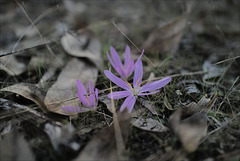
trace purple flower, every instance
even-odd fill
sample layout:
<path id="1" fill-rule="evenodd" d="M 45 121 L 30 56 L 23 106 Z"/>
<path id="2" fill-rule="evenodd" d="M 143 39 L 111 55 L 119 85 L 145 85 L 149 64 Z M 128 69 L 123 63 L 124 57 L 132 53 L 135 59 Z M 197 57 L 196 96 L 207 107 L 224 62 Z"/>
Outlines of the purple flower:
<path id="1" fill-rule="evenodd" d="M 130 52 L 130 47 L 128 46 L 126 46 L 125 53 L 125 57 L 124 66 L 122 63 L 115 49 L 111 46 L 110 48 L 112 59 L 110 56 L 107 51 L 107 56 L 114 69 L 117 71 L 122 78 L 126 79 L 131 75 L 135 68 L 134 59 L 131 59 Z M 143 51 L 141 55 L 138 60 L 140 60 L 141 57 L 144 51 Z"/>
<path id="2" fill-rule="evenodd" d="M 78 91 L 77 95 L 81 102 L 84 107 L 80 107 L 68 106 L 61 107 L 62 110 L 77 113 L 79 113 L 95 109 L 97 107 L 98 99 L 98 90 L 96 87 L 95 92 L 93 85 L 91 81 L 89 81 L 89 92 L 88 94 L 84 86 L 80 80 L 77 80 L 77 86 L 79 91 Z"/>
<path id="3" fill-rule="evenodd" d="M 120 79 L 109 71 L 107 70 L 104 71 L 105 75 L 114 83 L 125 90 L 126 91 L 121 91 L 109 93 L 108 96 L 110 98 L 114 99 L 118 99 L 127 97 L 123 103 L 120 108 L 120 112 L 122 112 L 127 106 L 128 111 L 131 112 L 133 108 L 135 103 L 138 96 L 144 95 L 148 95 L 156 93 L 160 90 L 157 90 L 163 87 L 168 84 L 171 80 L 171 78 L 170 77 L 166 77 L 160 80 L 146 84 L 142 86 L 140 85 L 142 84 L 143 70 L 142 62 L 140 59 L 140 61 L 136 63 L 136 69 L 135 67 L 133 82 L 133 86 L 125 80 Z"/>

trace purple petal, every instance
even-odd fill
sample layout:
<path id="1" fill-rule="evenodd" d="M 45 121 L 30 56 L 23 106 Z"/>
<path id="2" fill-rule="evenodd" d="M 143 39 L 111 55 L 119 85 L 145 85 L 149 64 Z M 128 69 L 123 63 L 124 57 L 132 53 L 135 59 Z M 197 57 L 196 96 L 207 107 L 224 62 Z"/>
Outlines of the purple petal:
<path id="1" fill-rule="evenodd" d="M 141 93 L 137 95 L 151 95 L 156 93 L 160 91 L 159 90 L 155 91 L 146 93 Z"/>
<path id="2" fill-rule="evenodd" d="M 126 78 L 131 75 L 134 70 L 134 61 L 132 58 L 132 61 L 131 59 L 129 63 L 125 69 L 126 69 L 125 74 L 126 72 Z"/>
<path id="3" fill-rule="evenodd" d="M 131 112 L 135 104 L 136 100 L 135 96 L 133 96 L 133 97 L 129 103 L 127 109 L 128 107 L 128 111 Z"/>
<path id="4" fill-rule="evenodd" d="M 136 65 L 134 73 L 133 83 L 134 89 L 138 88 L 138 86 L 142 81 L 143 74 L 143 70 L 142 61 L 140 60 Z"/>
<path id="5" fill-rule="evenodd" d="M 122 68 L 122 66 L 119 66 L 114 63 L 108 53 L 107 51 L 107 56 L 114 69 L 118 72 L 116 73 L 119 73 L 120 76 L 123 76 L 123 72 L 124 72 Z"/>
<path id="6" fill-rule="evenodd" d="M 64 106 L 60 108 L 64 111 L 66 111 L 74 113 L 80 113 L 88 110 L 84 109 L 86 108 L 80 107 L 68 106 Z"/>
<path id="7" fill-rule="evenodd" d="M 129 112 L 131 112 L 131 110 L 132 110 L 136 100 L 135 97 L 136 96 L 128 96 L 123 103 L 120 108 L 120 112 L 121 112 L 127 107 Z"/>
<path id="8" fill-rule="evenodd" d="M 85 107 L 87 107 L 91 104 L 89 104 L 89 99 L 88 101 L 87 96 L 83 95 L 82 93 L 78 92 L 77 95 L 80 100 Z"/>
<path id="9" fill-rule="evenodd" d="M 171 77 L 167 77 L 165 78 L 164 78 L 160 80 L 146 84 L 147 85 L 142 86 L 141 93 L 143 92 L 152 91 L 159 89 L 166 85 L 171 81 Z"/>
<path id="10" fill-rule="evenodd" d="M 109 55 L 107 51 L 107 56 L 111 64 L 116 71 L 118 70 L 116 65 L 113 61 L 111 57 Z"/>
<path id="11" fill-rule="evenodd" d="M 117 71 L 119 75 L 123 77 L 124 69 L 123 71 L 122 67 L 117 66 L 116 68 L 116 72 Z"/>
<path id="12" fill-rule="evenodd" d="M 80 80 L 77 80 L 77 85 L 79 92 L 83 95 L 87 94 L 87 92 L 84 86 Z"/>
<path id="13" fill-rule="evenodd" d="M 127 44 L 125 51 L 125 58 L 124 67 L 126 68 L 128 65 L 130 61 L 130 48 Z"/>
<path id="14" fill-rule="evenodd" d="M 132 92 L 126 91 L 120 91 L 118 92 L 113 92 L 108 94 L 108 98 L 113 99 L 119 99 L 124 98 L 128 96 L 132 95 Z"/>
<path id="15" fill-rule="evenodd" d="M 93 93 L 94 91 L 94 87 L 90 79 L 89 84 L 89 93 Z"/>
<path id="16" fill-rule="evenodd" d="M 122 63 L 115 49 L 111 46 L 110 48 L 112 59 L 113 57 L 113 61 L 114 61 L 116 66 L 122 67 Z"/>
<path id="17" fill-rule="evenodd" d="M 129 90 L 133 87 L 130 86 L 132 85 L 128 83 L 121 79 L 117 77 L 109 71 L 108 70 L 104 70 L 104 73 L 106 76 L 107 77 L 114 83 L 120 87 L 124 89 Z"/>

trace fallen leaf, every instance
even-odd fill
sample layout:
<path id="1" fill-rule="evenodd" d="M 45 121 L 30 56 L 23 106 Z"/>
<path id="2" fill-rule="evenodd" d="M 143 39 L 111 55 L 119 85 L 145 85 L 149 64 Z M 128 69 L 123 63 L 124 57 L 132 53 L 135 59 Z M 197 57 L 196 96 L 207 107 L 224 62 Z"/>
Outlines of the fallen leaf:
<path id="1" fill-rule="evenodd" d="M 186 86 L 184 90 L 185 93 L 188 94 L 199 94 L 200 92 L 196 85 L 194 84 L 190 84 Z"/>
<path id="2" fill-rule="evenodd" d="M 165 132 L 169 129 L 162 124 L 162 123 L 157 120 L 155 120 L 151 118 L 147 118 L 145 119 L 140 117 L 136 119 L 133 119 L 131 122 L 131 124 L 134 126 L 143 130 L 155 132 Z"/>
<path id="3" fill-rule="evenodd" d="M 187 106 L 179 107 L 183 109 L 183 115 L 192 115 L 201 111 L 205 110 L 205 108 L 209 103 L 212 100 L 208 98 L 207 99 L 204 95 L 199 101 L 198 103 L 192 102 L 186 105 Z"/>
<path id="4" fill-rule="evenodd" d="M 170 128 L 179 139 L 180 140 L 185 151 L 191 153 L 197 150 L 200 141 L 203 137 L 207 135 L 207 131 L 208 125 L 207 123 L 208 119 L 207 114 L 204 112 L 200 112 L 191 116 L 187 118 L 180 122 L 182 111 L 181 109 L 178 109 L 170 116 L 169 121 L 169 126 Z"/>
<path id="5" fill-rule="evenodd" d="M 164 105 L 168 108 L 166 109 L 173 110 L 174 110 L 170 103 L 169 102 L 167 96 L 165 94 L 164 99 Z M 165 89 L 165 88 L 164 87 L 164 89 Z"/>
<path id="6" fill-rule="evenodd" d="M 11 133 L 4 136 L 3 140 L 1 140 L 0 145 L 0 160 L 5 161 L 5 160 L 10 161 L 18 161 L 29 160 L 34 161 L 35 159 L 33 154 L 26 141 L 23 137 L 24 136 L 20 135 L 17 131 L 12 131 Z"/>
<path id="7" fill-rule="evenodd" d="M 62 37 L 61 42 L 62 45 L 65 51 L 70 55 L 83 58 L 86 58 L 93 62 L 99 69 L 102 69 L 103 68 L 101 50 L 101 44 L 99 40 L 95 37 L 92 35 L 94 34 L 89 31 L 85 30 L 78 33 L 77 34 L 71 33 L 67 33 Z"/>
<path id="8" fill-rule="evenodd" d="M 61 149 L 63 146 L 73 149 L 71 150 L 78 151 L 80 147 L 80 146 L 77 142 L 73 141 L 72 140 L 75 130 L 73 126 L 70 124 L 66 124 L 68 125 L 61 126 L 61 124 L 57 125 L 58 124 L 53 125 L 49 123 L 46 123 L 44 127 L 44 131 L 46 132 L 49 137 L 52 144 L 55 150 L 60 153 L 62 152 Z"/>
<path id="9" fill-rule="evenodd" d="M 44 102 L 46 106 L 48 111 L 64 115 L 72 115 L 72 113 L 61 110 L 60 107 L 67 106 L 76 106 L 81 107 L 80 101 L 77 96 L 78 89 L 76 84 L 76 80 L 80 80 L 84 85 L 85 87 L 89 87 L 88 86 L 90 79 L 94 85 L 97 79 L 98 71 L 98 69 L 90 63 L 86 61 L 75 58 L 72 58 L 62 70 L 57 79 L 57 80 L 51 87 L 48 91 L 44 100 Z M 86 111 L 88 110 L 87 108 Z"/>
<path id="10" fill-rule="evenodd" d="M 111 99 L 110 99 L 105 95 L 103 95 L 99 97 L 99 101 L 105 104 L 108 110 L 112 113 L 113 113 L 112 104 L 111 103 Z"/>
<path id="11" fill-rule="evenodd" d="M 120 157 L 122 158 L 118 158 L 118 154 L 116 145 L 116 141 L 114 127 L 113 125 L 111 126 L 103 129 L 96 135 L 93 138 L 85 147 L 80 154 L 74 161 L 85 160 L 126 160 L 123 153 Z M 129 130 L 129 121 L 130 117 L 129 113 L 126 110 L 121 113 L 118 114 L 118 117 L 119 123 L 124 141 L 125 142 L 127 138 Z"/>
<path id="12" fill-rule="evenodd" d="M 162 53 L 165 52 L 175 52 L 177 49 L 187 23 L 187 21 L 186 16 L 181 16 L 163 25 L 156 29 L 152 32 L 144 43 L 142 47 L 144 49 L 147 51 L 158 51 Z"/>
<path id="13" fill-rule="evenodd" d="M 138 99 L 141 105 L 145 107 L 154 115 L 159 115 L 159 114 L 156 110 L 157 106 L 156 108 L 155 104 L 145 99 L 140 98 Z"/>
<path id="14" fill-rule="evenodd" d="M 45 96 L 45 92 L 44 92 L 34 85 L 32 84 L 22 83 L 18 83 L 20 84 L 17 84 L 1 89 L 1 91 L 10 92 L 18 94 L 34 102 L 45 112 L 47 112 L 47 108 L 44 102 L 43 101 Z"/>
<path id="15" fill-rule="evenodd" d="M 9 75 L 14 76 L 22 74 L 23 72 L 27 70 L 27 68 L 28 60 L 23 62 L 19 61 L 15 56 L 10 55 L 10 56 L 1 57 L 0 60 L 0 70 L 3 70 L 9 74 Z"/>
<path id="16" fill-rule="evenodd" d="M 208 60 L 204 62 L 203 67 L 203 71 L 208 72 L 202 76 L 204 77 L 202 78 L 205 83 L 214 83 L 215 85 L 216 80 L 219 80 L 216 78 L 218 78 L 223 74 L 226 69 L 226 67 L 219 67 L 215 65 L 213 65 L 209 62 L 211 61 L 208 61 Z M 214 81 L 215 79 L 215 82 Z"/>

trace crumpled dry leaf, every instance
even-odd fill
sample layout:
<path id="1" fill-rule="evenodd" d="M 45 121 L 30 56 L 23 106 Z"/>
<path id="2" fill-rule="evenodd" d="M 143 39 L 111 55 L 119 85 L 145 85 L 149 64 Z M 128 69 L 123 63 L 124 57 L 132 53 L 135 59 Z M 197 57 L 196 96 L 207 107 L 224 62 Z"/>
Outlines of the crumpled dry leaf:
<path id="1" fill-rule="evenodd" d="M 221 76 L 226 69 L 227 68 L 221 67 L 219 67 L 215 65 L 215 66 L 210 63 L 211 62 L 207 60 L 207 61 L 204 62 L 203 67 L 203 71 L 208 72 L 202 76 L 204 77 L 202 78 L 205 83 L 214 83 L 214 78 L 216 83 L 216 78 Z M 213 82 L 210 81 L 213 80 Z"/>
<path id="2" fill-rule="evenodd" d="M 161 26 L 160 27 L 153 31 L 144 43 L 142 47 L 146 51 L 158 51 L 162 53 L 163 52 L 175 52 L 177 49 L 187 23 L 187 20 L 185 15 L 178 17 L 175 19 Z"/>
<path id="3" fill-rule="evenodd" d="M 10 92 L 18 94 L 34 102 L 38 105 L 39 105 L 41 109 L 45 112 L 47 112 L 47 108 L 43 101 L 45 96 L 45 93 L 37 87 L 35 85 L 31 84 L 23 83 L 18 83 L 20 84 L 11 85 L 13 86 L 6 87 L 0 90 L 1 91 Z"/>
<path id="4" fill-rule="evenodd" d="M 15 56 L 11 55 L 9 56 L 5 56 L 0 58 L 0 70 L 4 70 L 6 72 L 10 75 L 13 76 L 22 74 L 23 72 L 27 70 L 27 67 L 28 61 L 24 62 L 18 61 L 18 60 Z"/>
<path id="5" fill-rule="evenodd" d="M 33 56 L 30 61 L 28 65 L 28 69 L 31 70 L 35 70 L 39 68 L 39 67 L 43 67 L 47 68 L 47 70 L 43 75 L 39 81 L 36 85 L 38 87 L 44 88 L 48 85 L 47 81 L 53 77 L 57 69 L 61 69 L 64 65 L 64 61 L 65 61 L 63 56 L 62 55 L 58 55 L 55 57 L 51 57 L 44 55 L 46 56 Z"/>
<path id="6" fill-rule="evenodd" d="M 89 81 L 90 79 L 94 85 L 97 79 L 98 71 L 98 69 L 90 63 L 76 58 L 72 58 L 67 64 L 60 74 L 59 75 L 57 80 L 48 91 L 44 100 L 44 102 L 47 108 L 47 110 L 56 113 L 64 115 L 72 115 L 72 113 L 67 112 L 60 109 L 60 107 L 65 106 L 81 106 L 80 103 L 81 103 L 77 96 L 78 89 L 76 84 L 76 80 L 79 80 L 85 85 L 83 86 L 88 87 Z"/>
<path id="7" fill-rule="evenodd" d="M 102 57 L 101 52 L 101 44 L 99 40 L 95 37 L 92 35 L 94 34 L 89 31 L 85 30 L 78 34 L 79 35 L 72 33 L 67 33 L 62 37 L 61 42 L 62 45 L 65 51 L 70 55 L 83 58 L 87 58 L 88 59 L 92 62 L 100 69 L 104 68 L 103 67 Z"/>
<path id="8" fill-rule="evenodd" d="M 114 133 L 115 133 L 113 124 L 112 126 L 102 129 L 86 146 L 82 151 L 80 154 L 74 161 L 85 160 L 126 160 L 126 158 L 122 154 L 121 158 L 116 157 L 118 156 L 116 145 L 116 139 Z M 127 138 L 129 130 L 129 122 L 130 116 L 129 114 L 126 110 L 118 114 L 118 119 L 122 134 L 125 143 Z"/>
<path id="9" fill-rule="evenodd" d="M 206 98 L 204 95 L 199 101 L 198 103 L 192 102 L 187 105 L 183 107 L 181 107 L 183 110 L 183 115 L 191 115 L 204 110 L 204 108 L 208 105 L 211 100 L 210 98 Z"/>
<path id="10" fill-rule="evenodd" d="M 47 134 L 48 135 L 53 146 L 56 151 L 61 153 L 60 145 L 63 146 L 70 148 L 75 151 L 78 151 L 80 147 L 80 145 L 76 142 L 71 140 L 73 137 L 75 131 L 74 127 L 70 124 L 64 125 L 65 126 L 60 126 L 60 122 L 59 125 L 53 125 L 49 123 L 46 123 L 44 127 L 44 130 Z"/>
<path id="11" fill-rule="evenodd" d="M 131 124 L 134 126 L 143 130 L 155 132 L 164 132 L 168 130 L 169 129 L 162 124 L 162 123 L 157 120 L 155 120 L 151 118 L 147 118 L 145 119 L 140 117 L 136 119 L 132 119 Z"/>
<path id="12" fill-rule="evenodd" d="M 208 125 L 207 123 L 208 119 L 207 114 L 204 112 L 200 112 L 194 115 L 193 115 L 182 121 L 180 121 L 181 117 L 182 110 L 180 109 L 178 109 L 170 116 L 169 121 L 169 126 L 181 142 L 184 149 L 186 151 L 190 153 L 195 151 L 196 150 L 197 150 L 199 143 L 202 138 L 207 135 L 207 131 Z"/>
<path id="13" fill-rule="evenodd" d="M 185 93 L 190 95 L 193 94 L 199 94 L 200 92 L 196 85 L 194 84 L 190 84 L 186 86 L 184 90 Z"/>
<path id="14" fill-rule="evenodd" d="M 156 108 L 155 104 L 145 99 L 140 98 L 138 99 L 141 105 L 145 107 L 154 115 L 159 115 L 159 114 L 156 110 L 157 106 Z"/>
<path id="15" fill-rule="evenodd" d="M 10 161 L 18 161 L 29 160 L 33 161 L 35 160 L 34 156 L 25 139 L 16 131 L 12 131 L 11 133 L 6 135 L 0 143 L 0 160 L 5 161 L 5 160 Z"/>
<path id="16" fill-rule="evenodd" d="M 109 111 L 112 113 L 113 113 L 112 104 L 111 103 L 111 99 L 110 99 L 105 95 L 101 95 L 103 96 L 99 96 L 99 98 L 98 98 L 100 102 L 104 103 Z"/>

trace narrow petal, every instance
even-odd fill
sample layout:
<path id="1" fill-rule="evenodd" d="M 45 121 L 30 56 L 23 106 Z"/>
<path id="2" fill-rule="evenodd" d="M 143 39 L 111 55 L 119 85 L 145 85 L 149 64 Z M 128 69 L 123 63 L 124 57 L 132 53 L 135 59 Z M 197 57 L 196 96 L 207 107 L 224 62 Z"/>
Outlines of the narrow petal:
<path id="1" fill-rule="evenodd" d="M 108 70 L 104 70 L 104 73 L 106 76 L 107 77 L 114 83 L 120 87 L 124 89 L 129 90 L 131 89 L 131 84 L 128 83 L 121 79 L 117 77 L 109 71 Z"/>
<path id="2" fill-rule="evenodd" d="M 143 70 L 142 61 L 140 60 L 136 65 L 134 73 L 133 84 L 135 90 L 142 81 L 143 74 Z"/>
<path id="3" fill-rule="evenodd" d="M 90 105 L 88 99 L 86 98 L 88 97 L 82 94 L 83 93 L 78 92 L 77 95 L 80 100 L 85 107 L 88 107 Z"/>
<path id="4" fill-rule="evenodd" d="M 124 64 L 125 70 L 128 65 L 130 61 L 130 48 L 127 44 L 125 51 L 125 60 Z"/>
<path id="5" fill-rule="evenodd" d="M 134 106 L 133 102 L 134 104 L 136 100 L 135 97 L 136 96 L 128 96 L 123 103 L 120 108 L 120 112 L 122 112 L 127 106 L 128 110 L 133 108 L 133 104 Z"/>
<path id="6" fill-rule="evenodd" d="M 128 96 L 132 95 L 132 92 L 126 91 L 120 91 L 118 92 L 113 92 L 108 94 L 108 98 L 113 99 L 119 99 L 124 98 Z"/>
<path id="7" fill-rule="evenodd" d="M 114 61 L 116 66 L 118 66 L 122 67 L 122 63 L 115 49 L 111 46 L 110 49 L 113 60 Z"/>
<path id="8" fill-rule="evenodd" d="M 137 95 L 151 95 L 156 93 L 160 91 L 159 90 L 155 91 L 146 93 L 141 93 Z"/>
<path id="9" fill-rule="evenodd" d="M 135 104 L 136 100 L 135 96 L 132 96 L 132 98 L 128 105 L 128 107 L 127 107 L 129 112 L 131 112 Z"/>
<path id="10" fill-rule="evenodd" d="M 171 81 L 171 77 L 167 77 L 165 78 L 164 78 L 160 80 L 146 84 L 147 85 L 142 86 L 141 93 L 143 92 L 152 91 L 159 89 L 166 85 Z"/>
<path id="11" fill-rule="evenodd" d="M 96 101 L 96 106 L 98 102 L 98 89 L 96 87 L 95 91 Z"/>
<path id="12" fill-rule="evenodd" d="M 121 77 L 123 77 L 123 75 L 124 71 L 122 67 L 118 66 L 117 65 L 116 70 Z"/>
<path id="13" fill-rule="evenodd" d="M 114 63 L 108 53 L 107 51 L 107 56 L 114 69 L 116 70 L 119 75 L 123 77 L 123 76 L 124 70 L 123 72 L 122 66 L 119 66 Z"/>
<path id="14" fill-rule="evenodd" d="M 131 75 L 134 70 L 134 60 L 133 59 L 131 60 L 130 61 L 126 68 L 125 67 L 126 71 L 125 72 L 126 78 Z"/>
<path id="15" fill-rule="evenodd" d="M 60 108 L 64 111 L 66 111 L 74 113 L 80 113 L 86 111 L 86 109 L 82 107 L 66 106 L 64 106 Z"/>
<path id="16" fill-rule="evenodd" d="M 116 65 L 113 61 L 111 57 L 109 55 L 107 51 L 107 56 L 111 64 L 116 71 L 118 70 Z"/>
<path id="17" fill-rule="evenodd" d="M 87 93 L 87 92 L 84 86 L 80 80 L 77 80 L 77 86 L 79 91 L 82 95 L 86 95 Z"/>

